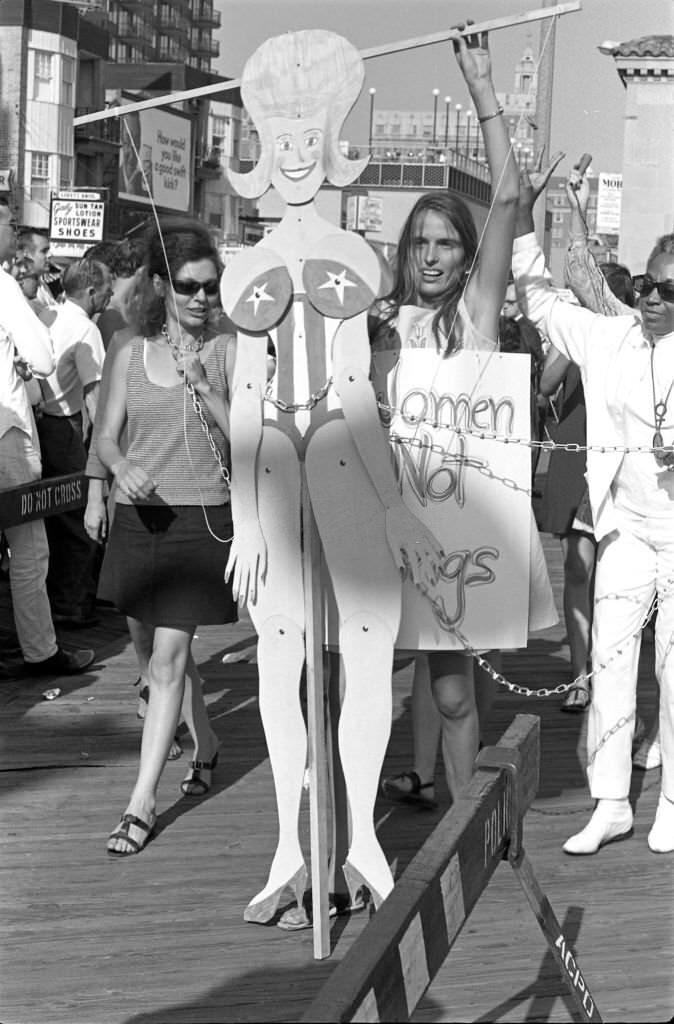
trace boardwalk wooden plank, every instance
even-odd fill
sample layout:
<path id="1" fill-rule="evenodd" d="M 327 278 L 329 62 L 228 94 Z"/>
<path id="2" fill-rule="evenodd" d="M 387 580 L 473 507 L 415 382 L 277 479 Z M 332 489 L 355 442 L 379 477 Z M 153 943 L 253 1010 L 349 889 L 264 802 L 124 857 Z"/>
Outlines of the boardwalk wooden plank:
<path id="1" fill-rule="evenodd" d="M 98 628 L 63 635 L 68 642 L 94 645 L 99 655 L 94 673 L 55 682 L 64 690 L 63 707 L 40 696 L 51 680 L 0 680 L 0 920 L 0 1020 L 5 1024 L 219 1024 L 224 1021 L 298 1021 L 368 922 L 365 913 L 337 919 L 331 926 L 332 955 L 327 961 L 314 962 L 311 931 L 291 934 L 242 922 L 242 911 L 264 875 L 276 845 L 276 801 L 256 701 L 256 670 L 253 664 L 221 664 L 224 651 L 250 642 L 250 624 L 200 630 L 195 649 L 223 751 L 211 792 L 202 800 L 187 800 L 178 791 L 191 752 L 167 766 L 159 789 L 159 833 L 140 856 L 115 860 L 105 854 L 105 839 L 124 806 L 135 775 L 141 723 L 135 718 L 134 662 L 121 617 L 103 608 Z M 533 700 L 500 692 L 485 739 L 494 744 L 518 712 L 541 716 L 541 778 L 539 792 L 525 818 L 524 843 L 542 886 L 577 953 L 605 1019 L 616 1021 L 670 1020 L 674 1003 L 674 876 L 671 857 L 652 855 L 645 844 L 659 794 L 660 770 L 634 773 L 635 837 L 628 842 L 607 847 L 595 858 L 567 858 L 561 852 L 562 841 L 584 824 L 592 808 L 577 752 L 582 736 L 582 717 L 559 714 L 559 698 Z M 572 1021 L 561 982 L 512 871 L 499 867 L 413 1017 L 418 1022 L 501 1021 Z M 444 804 L 436 813 L 379 800 L 375 812 L 381 842 L 398 878 L 446 810 L 446 791 L 438 762 L 437 791 Z M 568 676 L 568 655 L 562 625 L 537 636 L 526 651 L 506 654 L 505 676 L 531 686 L 550 685 Z M 394 723 L 385 768 L 387 774 L 411 766 L 410 696 L 411 666 L 394 676 Z M 654 709 L 653 642 L 647 631 L 641 659 L 639 704 L 644 717 Z M 561 608 L 561 561 L 556 540 L 544 538 L 557 601 Z M 11 629 L 7 583 L 0 583 L 0 628 Z M 308 799 L 304 797 L 301 815 L 303 847 L 309 849 Z"/>

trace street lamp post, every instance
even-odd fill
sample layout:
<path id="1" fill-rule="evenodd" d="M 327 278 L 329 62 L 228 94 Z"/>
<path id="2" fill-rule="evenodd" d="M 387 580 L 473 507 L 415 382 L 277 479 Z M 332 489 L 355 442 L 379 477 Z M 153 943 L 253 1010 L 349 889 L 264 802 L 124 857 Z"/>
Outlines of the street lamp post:
<path id="1" fill-rule="evenodd" d="M 437 140 L 437 113 L 439 92 L 439 88 L 434 88 L 433 91 L 434 102 L 433 113 L 433 129 L 432 138 L 433 144 L 435 147 Z"/>
<path id="2" fill-rule="evenodd" d="M 459 138 L 460 118 L 460 114 L 462 107 L 461 103 L 457 103 L 455 108 L 456 110 L 456 120 L 455 143 L 455 149 L 458 153 L 459 149 Z"/>
<path id="3" fill-rule="evenodd" d="M 448 147 L 449 121 L 449 115 L 451 100 L 451 96 L 444 96 L 445 110 L 445 124 L 444 143 L 445 151 Z"/>
<path id="4" fill-rule="evenodd" d="M 370 99 L 369 118 L 369 151 L 372 155 L 373 139 L 373 128 L 374 104 L 376 91 L 376 87 L 370 87 L 369 92 Z"/>
<path id="5" fill-rule="evenodd" d="M 466 114 L 466 154 L 468 158 L 472 157 L 471 142 L 471 127 L 472 111 L 467 109 Z"/>

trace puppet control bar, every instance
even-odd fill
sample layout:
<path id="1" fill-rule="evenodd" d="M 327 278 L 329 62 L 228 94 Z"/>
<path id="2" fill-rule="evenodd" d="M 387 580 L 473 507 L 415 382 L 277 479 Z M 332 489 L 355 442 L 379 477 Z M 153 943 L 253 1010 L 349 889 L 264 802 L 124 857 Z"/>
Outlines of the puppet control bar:
<path id="1" fill-rule="evenodd" d="M 471 25 L 462 31 L 451 29 L 429 35 L 414 37 L 361 50 L 362 59 L 369 59 L 443 42 L 459 36 L 492 31 L 547 19 L 580 10 L 582 6 L 580 0 L 571 1 L 552 6 L 493 19 Z M 234 79 L 227 82 L 219 82 L 189 90 L 185 90 L 129 104 L 124 104 L 104 110 L 74 118 L 73 126 L 78 127 L 94 122 L 125 115 L 146 109 L 163 106 L 206 96 L 227 93 L 240 87 L 241 79 Z"/>

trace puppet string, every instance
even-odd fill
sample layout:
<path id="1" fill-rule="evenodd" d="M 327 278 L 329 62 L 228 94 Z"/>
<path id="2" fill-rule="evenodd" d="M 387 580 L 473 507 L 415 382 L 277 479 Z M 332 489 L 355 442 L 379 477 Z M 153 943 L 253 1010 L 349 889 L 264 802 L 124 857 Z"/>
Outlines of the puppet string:
<path id="1" fill-rule="evenodd" d="M 168 279 L 175 317 L 178 327 L 179 343 L 182 342 L 182 331 L 178 316 L 178 307 L 170 272 L 170 266 L 164 240 L 164 237 L 151 188 L 133 136 L 126 122 L 125 116 L 121 115 L 122 122 L 135 156 L 151 207 L 160 242 Z M 183 408 L 183 430 L 186 452 L 191 472 L 199 494 L 199 499 L 207 529 L 211 536 L 219 543 L 230 543 L 234 538 L 220 538 L 211 527 L 198 476 L 194 464 L 187 431 L 187 395 L 191 394 L 196 413 L 203 425 L 206 422 L 198 407 L 198 400 L 194 403 L 194 388 L 191 393 L 187 380 L 185 386 Z M 210 444 L 212 440 L 208 430 L 207 435 Z"/>
<path id="2" fill-rule="evenodd" d="M 511 140 L 507 156 L 496 183 L 492 189 L 491 199 L 485 220 L 479 235 L 475 253 L 465 276 L 465 280 L 461 292 L 461 298 L 463 298 L 467 285 L 476 267 L 483 244 L 485 233 L 494 209 L 496 198 L 501 188 L 509 158 L 513 158 L 514 148 L 514 142 Z M 543 58 L 558 20 L 558 15 L 554 15 L 550 20 L 534 69 L 534 80 L 536 80 L 540 64 Z M 476 380 L 471 393 L 472 398 L 496 351 L 496 349 L 488 353 L 484 364 Z M 448 334 L 448 342 L 454 332 L 458 315 L 458 302 Z M 520 115 L 517 124 L 518 129 L 526 117 L 524 110 Z M 435 370 L 430 386 L 434 386 L 440 367 Z M 516 130 L 512 137 L 515 138 L 517 133 L 517 128 Z"/>

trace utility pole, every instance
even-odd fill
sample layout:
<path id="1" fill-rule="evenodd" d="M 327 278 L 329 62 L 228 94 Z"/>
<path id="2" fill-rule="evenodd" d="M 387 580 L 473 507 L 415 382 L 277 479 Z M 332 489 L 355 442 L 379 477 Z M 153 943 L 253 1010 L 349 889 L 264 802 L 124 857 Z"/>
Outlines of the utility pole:
<path id="1" fill-rule="evenodd" d="M 535 155 L 545 146 L 544 165 L 551 155 L 550 150 L 551 124 L 556 24 L 555 18 L 542 21 L 540 28 L 538 72 L 536 86 L 536 109 L 534 135 Z M 549 256 L 549 245 L 545 235 L 546 211 L 546 198 L 547 190 L 544 189 L 534 208 L 534 221 L 536 236 L 545 253 L 546 260 Z M 543 7 L 553 6 L 552 0 L 543 0 Z"/>

